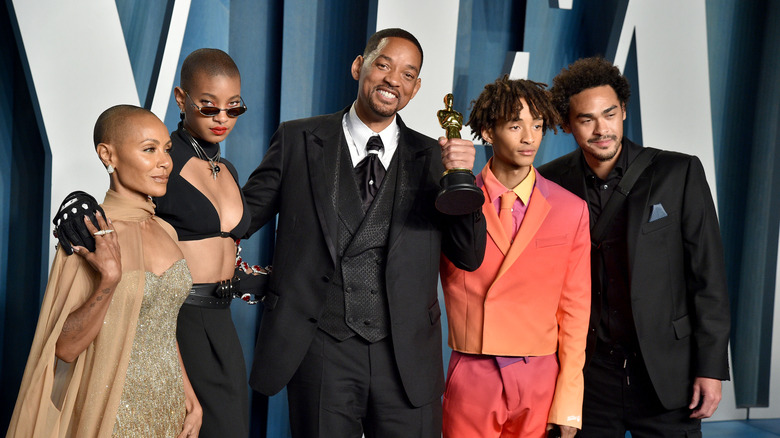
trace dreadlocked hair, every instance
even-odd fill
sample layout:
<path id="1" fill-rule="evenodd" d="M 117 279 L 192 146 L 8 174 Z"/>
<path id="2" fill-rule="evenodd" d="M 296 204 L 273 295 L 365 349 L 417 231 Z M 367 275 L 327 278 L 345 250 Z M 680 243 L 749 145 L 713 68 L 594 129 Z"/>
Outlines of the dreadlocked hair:
<path id="1" fill-rule="evenodd" d="M 560 118 L 551 101 L 551 94 L 546 89 L 546 84 L 524 79 L 516 80 L 510 80 L 507 74 L 492 83 L 486 85 L 478 98 L 471 103 L 472 109 L 467 125 L 472 129 L 474 139 L 484 140 L 482 136 L 482 130 L 488 131 L 501 122 L 514 120 L 523 108 L 521 99 L 525 100 L 533 117 L 543 119 L 543 131 L 550 129 L 557 133 L 557 126 L 560 122 Z"/>

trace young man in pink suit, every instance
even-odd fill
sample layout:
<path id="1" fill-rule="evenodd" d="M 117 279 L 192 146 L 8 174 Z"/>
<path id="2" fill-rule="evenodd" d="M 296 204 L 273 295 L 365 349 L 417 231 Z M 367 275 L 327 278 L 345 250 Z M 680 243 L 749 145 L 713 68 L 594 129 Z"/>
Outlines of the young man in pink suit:
<path id="1" fill-rule="evenodd" d="M 449 325 L 449 344 L 452 350 L 444 397 L 444 437 L 543 437 L 549 428 L 560 427 L 563 437 L 573 437 L 581 423 L 585 350 L 590 308 L 590 246 L 588 209 L 584 201 L 538 174 L 532 165 L 546 128 L 555 130 L 558 117 L 543 84 L 525 80 L 510 80 L 506 76 L 486 86 L 475 103 L 468 123 L 475 136 L 493 145 L 494 155 L 476 178 L 485 195 L 483 210 L 488 234 L 484 262 L 475 272 L 463 271 L 442 257 L 441 274 Z"/>

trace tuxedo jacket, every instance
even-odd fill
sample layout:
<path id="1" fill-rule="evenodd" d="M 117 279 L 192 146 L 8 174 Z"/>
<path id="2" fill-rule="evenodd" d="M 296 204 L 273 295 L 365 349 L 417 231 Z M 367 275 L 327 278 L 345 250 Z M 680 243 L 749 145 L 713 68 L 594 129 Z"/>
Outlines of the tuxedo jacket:
<path id="1" fill-rule="evenodd" d="M 728 381 L 729 374 L 727 349 L 730 329 L 730 315 L 721 240 L 716 212 L 701 162 L 694 156 L 662 150 L 638 179 L 625 202 L 631 307 L 640 350 L 654 388 L 662 404 L 668 409 L 680 408 L 690 403 L 693 379 L 700 376 Z M 584 167 L 585 162 L 580 149 L 538 168 L 540 173 L 587 201 Z M 589 357 L 594 352 L 602 307 L 601 286 L 593 276 L 592 307 L 587 351 Z M 623 137 L 623 150 L 641 150 L 640 146 Z"/>
<path id="2" fill-rule="evenodd" d="M 301 363 L 318 328 L 318 322 L 325 306 L 326 292 L 333 281 L 342 284 L 334 275 L 341 256 L 337 251 L 339 220 L 337 185 L 340 148 L 347 147 L 341 120 L 348 108 L 338 113 L 282 123 L 273 136 L 268 152 L 242 189 L 253 217 L 249 235 L 278 214 L 273 267 L 256 345 L 249 385 L 265 395 L 275 394 L 286 385 Z M 455 217 L 444 216 L 435 209 L 434 204 L 443 170 L 439 145 L 436 141 L 406 127 L 397 115 L 400 133 L 398 148 L 395 153 L 398 174 L 386 252 L 385 278 L 390 318 L 390 331 L 396 362 L 406 394 L 413 405 L 420 406 L 439 399 L 443 391 L 443 371 L 441 349 L 440 309 L 437 294 L 439 259 L 442 252 L 459 267 L 472 271 L 479 266 L 484 255 L 486 230 L 481 212 Z"/>
<path id="3" fill-rule="evenodd" d="M 558 353 L 560 367 L 548 422 L 581 428 L 582 403 L 584 387 L 582 372 L 585 360 L 585 349 L 590 309 L 590 255 L 589 212 L 583 200 L 537 174 L 536 181 L 521 225 L 513 242 L 506 235 L 494 206 L 483 186 L 486 200 L 483 209 L 488 234 L 485 258 L 480 268 L 473 272 L 463 271 L 443 257 L 441 273 L 449 328 L 449 345 L 458 352 L 499 356 L 542 356 Z"/>

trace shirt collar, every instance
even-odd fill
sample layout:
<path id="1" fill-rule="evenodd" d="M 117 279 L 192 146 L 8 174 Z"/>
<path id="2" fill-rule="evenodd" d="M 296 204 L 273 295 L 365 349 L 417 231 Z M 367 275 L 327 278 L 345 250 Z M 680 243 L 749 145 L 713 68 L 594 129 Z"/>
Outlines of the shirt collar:
<path id="1" fill-rule="evenodd" d="M 493 158 L 491 158 L 483 169 L 482 175 L 485 188 L 492 203 L 503 194 L 508 191 L 514 191 L 517 195 L 522 204 L 527 206 L 535 184 L 536 177 L 535 170 L 532 166 L 530 171 L 526 177 L 516 186 L 510 189 L 506 187 L 495 177 L 490 168 Z"/>
<path id="2" fill-rule="evenodd" d="M 378 133 L 373 132 L 357 115 L 354 102 L 349 111 L 345 116 L 345 122 L 348 132 L 352 139 L 350 147 L 355 149 L 359 156 L 363 156 L 367 154 L 365 148 L 369 138 L 374 135 L 379 135 L 383 142 L 384 150 L 380 154 L 380 158 L 386 154 L 392 155 L 392 151 L 396 150 L 398 143 L 399 129 L 395 119 L 395 114 L 393 117 L 393 121 L 382 131 Z"/>

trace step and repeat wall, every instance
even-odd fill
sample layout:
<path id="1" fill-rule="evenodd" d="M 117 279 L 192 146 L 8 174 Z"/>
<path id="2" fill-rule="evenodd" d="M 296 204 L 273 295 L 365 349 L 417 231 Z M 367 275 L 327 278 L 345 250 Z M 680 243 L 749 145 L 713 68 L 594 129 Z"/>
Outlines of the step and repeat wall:
<path id="1" fill-rule="evenodd" d="M 632 82 L 632 92 L 625 135 L 641 144 L 700 156 L 717 205 L 725 248 L 732 309 L 732 380 L 724 385 L 724 399 L 714 419 L 732 419 L 753 418 L 780 418 L 779 303 L 775 300 L 780 224 L 780 113 L 780 30 L 771 24 L 780 21 L 780 3 L 771 1 L 577 0 L 370 0 L 219 0 L 86 0 L 72 3 L 52 0 L 6 0 L 0 12 L 0 104 L 6 109 L 0 119 L 0 365 L 0 429 L 8 424 L 33 333 L 55 243 L 50 220 L 63 197 L 73 190 L 85 190 L 102 200 L 109 179 L 95 154 L 91 139 L 94 122 L 103 109 L 124 102 L 152 109 L 172 131 L 180 118 L 172 94 L 183 58 L 197 47 L 217 47 L 234 57 L 242 74 L 242 96 L 249 108 L 222 147 L 223 155 L 235 163 L 242 183 L 261 160 L 274 130 L 281 121 L 338 111 L 354 102 L 358 85 L 348 73 L 352 60 L 362 52 L 367 37 L 379 28 L 403 27 L 417 36 L 426 52 L 420 92 L 400 114 L 409 126 L 435 138 L 443 134 L 435 115 L 446 93 L 455 93 L 455 107 L 468 119 L 469 104 L 489 82 L 504 74 L 548 83 L 563 68 L 580 57 L 602 55 L 617 64 Z M 288 429 L 284 392 L 269 401 L 254 395 L 252 435 L 286 436 Z M 248 363 L 251 359 L 260 312 L 258 308 L 235 302 L 232 309 Z M 271 264 L 274 234 L 272 223 L 242 244 L 244 258 L 254 263 Z M 535 164 L 539 165 L 577 148 L 572 136 L 561 133 L 546 136 Z M 490 156 L 490 148 L 478 144 L 477 170 Z"/>

